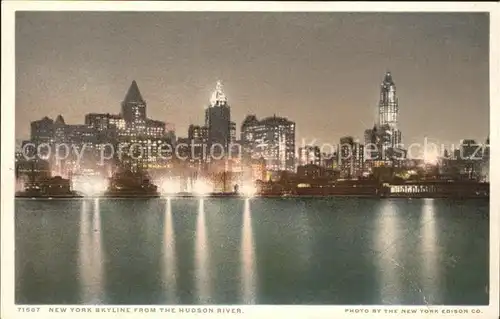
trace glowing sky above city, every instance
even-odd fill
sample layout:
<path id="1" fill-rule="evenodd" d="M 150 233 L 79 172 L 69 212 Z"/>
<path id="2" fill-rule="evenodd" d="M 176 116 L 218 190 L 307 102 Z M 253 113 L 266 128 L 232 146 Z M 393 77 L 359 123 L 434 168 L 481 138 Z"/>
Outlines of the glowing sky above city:
<path id="1" fill-rule="evenodd" d="M 136 80 L 147 105 L 147 117 L 174 124 L 177 136 L 186 137 L 189 124 L 203 124 L 204 114 L 217 80 L 221 80 L 238 130 L 246 114 L 256 114 L 258 118 L 275 115 L 287 117 L 297 123 L 297 148 L 304 138 L 310 141 L 316 138 L 319 143 L 337 143 L 342 136 L 351 135 L 363 141 L 364 130 L 375 123 L 380 84 L 386 71 L 390 70 L 396 84 L 400 107 L 399 126 L 404 144 L 422 142 L 425 136 L 446 144 L 455 143 L 464 138 L 472 138 L 483 143 L 489 131 L 489 14 L 477 13 L 244 13 L 160 12 L 155 13 L 57 12 L 18 12 L 16 16 L 16 139 L 29 138 L 30 121 L 62 114 L 68 124 L 84 123 L 84 114 L 92 112 L 119 113 L 120 105 L 132 80 Z"/>

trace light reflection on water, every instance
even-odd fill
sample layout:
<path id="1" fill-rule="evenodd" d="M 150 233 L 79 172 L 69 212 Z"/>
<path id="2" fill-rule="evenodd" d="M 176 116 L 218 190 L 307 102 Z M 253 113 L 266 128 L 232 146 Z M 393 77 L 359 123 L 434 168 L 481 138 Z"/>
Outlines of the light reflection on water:
<path id="1" fill-rule="evenodd" d="M 97 304 L 121 304 L 133 302 L 139 304 L 208 304 L 212 303 L 241 304 L 289 304 L 293 303 L 324 304 L 338 303 L 349 304 L 484 304 L 488 302 L 488 293 L 484 288 L 488 283 L 488 203 L 474 202 L 455 203 L 441 200 L 374 200 L 328 199 L 303 205 L 301 200 L 286 201 L 252 198 L 243 201 L 205 198 L 193 200 L 168 198 L 144 202 L 99 200 L 57 201 L 16 201 L 16 301 L 27 304 L 70 303 Z M 450 254 L 458 261 L 452 264 L 441 262 Z M 353 290 L 339 298 L 339 294 L 347 289 Z M 117 281 L 127 283 L 118 286 Z"/>
<path id="2" fill-rule="evenodd" d="M 171 300 L 175 303 L 177 303 L 177 277 L 176 255 L 175 246 L 175 239 L 172 216 L 172 208 L 171 199 L 167 197 L 166 202 L 165 209 L 163 245 L 163 278 L 164 288 L 167 293 L 167 299 Z"/>
<path id="3" fill-rule="evenodd" d="M 99 304 L 104 303 L 103 296 L 103 289 L 105 278 L 104 279 L 103 266 L 104 262 L 103 257 L 104 255 L 102 245 L 101 222 L 100 214 L 99 199 L 82 201 L 80 216 L 80 238 L 79 257 L 81 297 L 83 303 L 88 304 Z M 88 208 L 92 205 L 92 211 Z"/>
<path id="4" fill-rule="evenodd" d="M 398 254 L 400 249 L 400 245 L 401 228 L 399 220 L 400 216 L 396 210 L 395 204 L 392 200 L 387 200 L 382 204 L 381 208 L 377 213 L 376 227 L 374 244 L 375 244 L 377 270 L 380 274 L 380 282 L 379 291 L 381 303 L 386 304 L 398 304 L 402 301 L 400 299 L 401 293 L 401 278 L 399 274 L 401 266 Z"/>
<path id="5" fill-rule="evenodd" d="M 438 304 L 442 301 L 438 289 L 436 289 L 440 280 L 439 272 L 438 257 L 440 253 L 436 227 L 434 199 L 424 199 L 422 207 L 421 224 L 421 239 L 420 244 L 421 256 L 423 260 L 423 267 L 421 267 L 421 271 L 422 289 L 422 294 L 425 304 L 429 303 Z"/>
<path id="6" fill-rule="evenodd" d="M 252 224 L 250 205 L 250 199 L 245 199 L 243 217 L 242 236 L 240 254 L 241 252 L 241 269 L 242 291 L 242 303 L 247 304 L 256 304 L 256 269 L 255 250 L 253 237 Z"/>
<path id="7" fill-rule="evenodd" d="M 200 304 L 205 304 L 210 303 L 211 284 L 209 274 L 209 255 L 207 241 L 207 233 L 205 221 L 204 199 L 200 197 L 199 202 L 196 229 L 195 254 L 196 289 L 198 294 L 198 300 Z"/>

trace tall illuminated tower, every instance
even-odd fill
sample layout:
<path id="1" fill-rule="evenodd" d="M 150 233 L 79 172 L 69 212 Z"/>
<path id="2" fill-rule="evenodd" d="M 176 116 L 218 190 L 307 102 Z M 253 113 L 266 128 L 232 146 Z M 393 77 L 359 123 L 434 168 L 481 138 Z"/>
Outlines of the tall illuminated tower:
<path id="1" fill-rule="evenodd" d="M 396 87 L 393 81 L 391 73 L 387 72 L 381 84 L 380 98 L 379 103 L 379 125 L 381 126 L 388 125 L 392 128 L 396 128 L 398 121 L 398 110 L 399 112 L 398 98 L 396 94 Z"/>
<path id="2" fill-rule="evenodd" d="M 398 128 L 399 105 L 396 91 L 396 87 L 390 72 L 387 71 L 381 84 L 380 96 L 378 108 L 378 113 L 379 117 L 378 121 L 379 131 L 381 133 L 380 140 L 382 148 L 382 160 L 389 160 L 392 156 L 394 150 L 398 149 L 401 142 L 401 133 Z"/>
<path id="3" fill-rule="evenodd" d="M 207 129 L 208 145 L 210 147 L 214 146 L 214 155 L 220 151 L 226 152 L 231 139 L 231 129 L 230 110 L 225 93 L 224 94 L 222 83 L 218 81 L 215 89 L 211 96 L 210 103 L 205 111 L 205 125 Z"/>

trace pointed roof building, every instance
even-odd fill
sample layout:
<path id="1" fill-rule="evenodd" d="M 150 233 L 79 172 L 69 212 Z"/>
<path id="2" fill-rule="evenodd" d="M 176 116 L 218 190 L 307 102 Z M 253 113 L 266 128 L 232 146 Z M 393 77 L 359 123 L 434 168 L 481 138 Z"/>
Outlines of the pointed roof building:
<path id="1" fill-rule="evenodd" d="M 55 124 L 58 125 L 65 125 L 65 122 L 63 117 L 61 116 L 63 115 L 58 115 L 55 121 Z"/>
<path id="2" fill-rule="evenodd" d="M 135 102 L 136 103 L 146 103 L 143 99 L 139 89 L 136 81 L 134 80 L 133 80 L 128 90 L 124 100 L 125 103 Z"/>
<path id="3" fill-rule="evenodd" d="M 384 77 L 383 84 L 384 86 L 384 84 L 389 85 L 394 85 L 394 80 L 393 82 L 392 76 L 390 71 L 387 71 Z"/>
<path id="4" fill-rule="evenodd" d="M 142 126 L 147 119 L 146 114 L 146 103 L 143 98 L 140 92 L 136 81 L 133 80 L 122 103 L 122 107 L 121 114 L 126 123 L 140 123 Z"/>
<path id="5" fill-rule="evenodd" d="M 227 103 L 227 98 L 223 90 L 223 86 L 221 81 L 217 81 L 216 88 L 214 92 L 212 94 L 210 101 L 210 106 L 216 106 L 226 105 Z"/>
<path id="6" fill-rule="evenodd" d="M 256 116 L 257 115 L 252 114 L 251 115 L 247 115 L 243 122 L 242 121 L 241 129 L 243 130 L 247 127 L 253 126 L 258 124 L 259 121 L 258 120 Z"/>

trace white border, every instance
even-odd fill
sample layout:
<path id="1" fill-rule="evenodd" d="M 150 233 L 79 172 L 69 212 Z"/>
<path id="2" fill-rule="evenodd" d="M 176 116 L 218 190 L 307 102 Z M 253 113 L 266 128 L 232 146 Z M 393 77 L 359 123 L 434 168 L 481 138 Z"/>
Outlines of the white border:
<path id="1" fill-rule="evenodd" d="M 1 127 L 1 174 L 2 178 L 1 203 L 1 302 L 1 318 L 31 318 L 88 317 L 89 313 L 71 313 L 67 306 L 68 312 L 62 314 L 50 313 L 48 309 L 56 306 L 44 306 L 41 313 L 17 313 L 14 301 L 14 184 L 5 181 L 14 181 L 14 115 L 15 95 L 14 91 L 15 75 L 15 46 L 15 10 L 48 11 L 179 11 L 312 11 L 403 12 L 407 11 L 422 12 L 443 11 L 466 12 L 490 11 L 490 121 L 491 163 L 500 163 L 500 101 L 500 12 L 498 3 L 432 2 L 419 3 L 415 2 L 400 3 L 396 2 L 343 2 L 339 3 L 311 2 L 193 2 L 135 2 L 103 1 L 97 2 L 75 1 L 3 1 L 2 6 L 2 66 Z M 492 164 L 491 168 L 490 245 L 490 307 L 408 307 L 368 306 L 364 307 L 326 306 L 227 306 L 241 309 L 245 317 L 277 316 L 317 318 L 330 318 L 334 317 L 363 318 L 371 317 L 382 318 L 397 316 L 384 313 L 385 309 L 408 310 L 417 309 L 417 314 L 405 314 L 400 316 L 416 318 L 460 317 L 465 318 L 495 318 L 499 316 L 498 307 L 500 303 L 499 292 L 499 226 L 500 198 L 494 195 L 500 194 L 500 166 Z M 463 315 L 441 314 L 443 309 L 482 309 L 482 315 Z M 140 307 L 130 306 L 131 314 L 108 314 L 108 316 L 122 317 L 141 316 L 133 310 Z M 439 309 L 440 315 L 421 315 L 419 309 Z M 183 317 L 236 316 L 230 315 L 182 314 Z M 371 315 L 361 312 L 357 314 L 346 313 L 346 309 L 367 309 Z M 177 316 L 176 314 L 158 312 L 146 316 L 153 317 Z M 372 309 L 382 309 L 381 313 L 373 315 Z M 179 312 L 180 307 L 161 306 L 156 308 L 175 308 Z M 190 308 L 224 308 L 223 307 L 187 307 Z M 93 312 L 91 316 L 107 316 Z"/>

